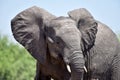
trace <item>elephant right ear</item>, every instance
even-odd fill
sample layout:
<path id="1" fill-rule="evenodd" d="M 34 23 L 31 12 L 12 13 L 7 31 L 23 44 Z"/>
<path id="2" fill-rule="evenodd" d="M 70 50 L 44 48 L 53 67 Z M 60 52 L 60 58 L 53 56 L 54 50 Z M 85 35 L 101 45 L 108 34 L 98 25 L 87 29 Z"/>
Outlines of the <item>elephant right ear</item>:
<path id="1" fill-rule="evenodd" d="M 49 21 L 55 18 L 55 16 L 42 9 L 35 6 L 32 7 L 23 11 L 17 15 L 16 16 L 13 20 L 12 18 L 11 24 L 11 28 L 13 33 L 14 38 L 28 50 L 31 55 L 41 63 L 44 63 L 46 59 L 46 47 L 45 36 L 44 29 L 45 25 L 47 25 Z"/>
<path id="2" fill-rule="evenodd" d="M 96 21 L 90 13 L 89 11 L 84 8 L 79 8 L 81 9 L 76 9 L 69 12 L 68 13 L 69 17 L 74 20 L 76 21 L 77 26 L 80 31 L 82 35 L 82 43 L 81 43 L 83 47 L 81 47 L 85 49 L 83 50 L 88 49 L 89 49 L 94 45 L 97 32 L 97 27 L 98 25 Z"/>

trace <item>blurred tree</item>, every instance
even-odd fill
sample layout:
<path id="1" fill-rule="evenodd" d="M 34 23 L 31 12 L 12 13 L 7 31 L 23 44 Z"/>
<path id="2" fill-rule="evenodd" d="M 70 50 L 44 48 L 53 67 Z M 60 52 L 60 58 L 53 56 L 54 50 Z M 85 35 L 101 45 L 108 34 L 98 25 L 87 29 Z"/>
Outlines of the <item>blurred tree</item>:
<path id="1" fill-rule="evenodd" d="M 35 73 L 35 63 L 36 63 L 34 58 L 31 57 L 29 53 L 28 55 L 28 52 L 22 47 L 21 47 L 18 45 L 12 42 L 8 41 L 8 38 L 5 36 L 0 36 L 0 80 L 33 80 Z"/>

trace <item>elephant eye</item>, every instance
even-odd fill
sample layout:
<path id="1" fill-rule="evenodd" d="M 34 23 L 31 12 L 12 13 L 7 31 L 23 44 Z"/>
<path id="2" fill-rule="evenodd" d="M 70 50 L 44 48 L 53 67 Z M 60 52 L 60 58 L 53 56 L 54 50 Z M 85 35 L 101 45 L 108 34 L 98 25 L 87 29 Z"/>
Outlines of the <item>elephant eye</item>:
<path id="1" fill-rule="evenodd" d="M 61 43 L 59 41 L 55 41 L 57 42 L 55 43 L 59 45 Z"/>
<path id="2" fill-rule="evenodd" d="M 62 38 L 56 37 L 55 42 L 58 46 L 61 46 L 63 41 L 60 39 Z"/>
<path id="3" fill-rule="evenodd" d="M 60 43 L 60 41 L 57 37 L 55 40 L 55 43 L 59 45 Z"/>
<path id="4" fill-rule="evenodd" d="M 79 27 L 84 24 L 85 20 L 84 19 L 80 19 L 78 22 L 78 27 Z"/>

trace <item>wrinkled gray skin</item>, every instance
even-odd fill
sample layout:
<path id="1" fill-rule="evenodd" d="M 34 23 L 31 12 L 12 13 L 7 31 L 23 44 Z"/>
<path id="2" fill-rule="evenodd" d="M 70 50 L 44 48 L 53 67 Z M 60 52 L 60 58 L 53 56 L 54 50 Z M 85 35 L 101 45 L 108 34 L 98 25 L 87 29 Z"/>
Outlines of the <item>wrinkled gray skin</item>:
<path id="1" fill-rule="evenodd" d="M 20 13 L 13 19 L 12 18 L 11 25 L 13 34 L 16 40 L 26 48 L 29 52 L 37 61 L 37 67 L 35 80 L 51 80 L 52 77 L 55 80 L 120 80 L 120 50 L 119 52 L 120 47 L 119 43 L 114 33 L 105 25 L 95 20 L 87 10 L 82 8 L 78 9 L 68 12 L 69 17 L 57 17 L 40 8 L 34 6 Z M 70 65 L 71 73 L 67 70 L 66 65 Z M 86 73 L 83 67 L 85 66 L 87 67 L 87 71 Z"/>
<path id="2" fill-rule="evenodd" d="M 82 80 L 84 72 L 84 70 L 83 68 L 85 63 L 81 48 L 80 44 L 81 40 L 81 34 L 79 30 L 77 29 L 76 22 L 70 18 L 62 17 L 58 17 L 58 18 L 44 10 L 40 8 L 34 6 L 20 13 L 13 19 L 11 23 L 12 29 L 13 34 L 16 40 L 24 46 L 38 62 L 37 63 L 37 71 L 36 80 L 50 80 L 50 76 L 51 77 L 56 80 L 69 80 L 71 77 L 71 80 Z M 66 67 L 66 65 L 69 65 L 72 71 L 71 76 L 70 78 L 70 74 L 68 71 Z"/>
<path id="3" fill-rule="evenodd" d="M 86 63 L 85 65 L 87 66 L 88 72 L 84 74 L 84 80 L 120 80 L 120 44 L 116 36 L 112 31 L 112 30 L 108 28 L 108 26 L 94 19 L 92 15 L 85 9 L 81 8 L 82 9 L 78 9 L 71 11 L 68 13 L 69 17 L 70 17 L 77 22 L 78 26 L 77 26 L 80 31 L 82 34 L 82 49 L 84 56 L 85 54 Z M 95 21 L 97 22 L 97 27 L 93 26 L 92 27 L 92 22 Z M 95 31 L 96 31 L 97 28 L 97 35 Z M 95 37 L 96 35 L 96 39 Z M 93 43 L 94 41 L 94 45 Z"/>

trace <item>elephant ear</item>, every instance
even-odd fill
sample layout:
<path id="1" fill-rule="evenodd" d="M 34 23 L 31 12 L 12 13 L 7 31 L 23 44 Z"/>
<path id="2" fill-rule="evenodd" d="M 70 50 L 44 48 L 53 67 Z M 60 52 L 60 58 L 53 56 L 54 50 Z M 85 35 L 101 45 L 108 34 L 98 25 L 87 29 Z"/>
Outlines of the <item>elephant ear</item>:
<path id="1" fill-rule="evenodd" d="M 74 20 L 76 21 L 78 29 L 79 29 L 82 35 L 82 41 L 81 45 L 85 47 L 83 47 L 81 48 L 88 49 L 89 49 L 94 45 L 97 31 L 97 26 L 98 26 L 96 21 L 94 19 L 92 15 L 84 8 L 79 8 L 81 9 L 76 9 L 72 11 L 68 12 L 69 17 Z"/>
<path id="2" fill-rule="evenodd" d="M 46 46 L 45 37 L 44 28 L 48 23 L 51 20 L 55 18 L 56 17 L 46 11 L 42 9 L 35 6 L 32 7 L 27 9 L 23 11 L 17 15 L 16 14 L 15 18 L 12 19 L 11 23 L 11 27 L 13 34 L 14 38 L 27 49 L 30 54 L 41 63 L 44 63 L 46 59 Z"/>

